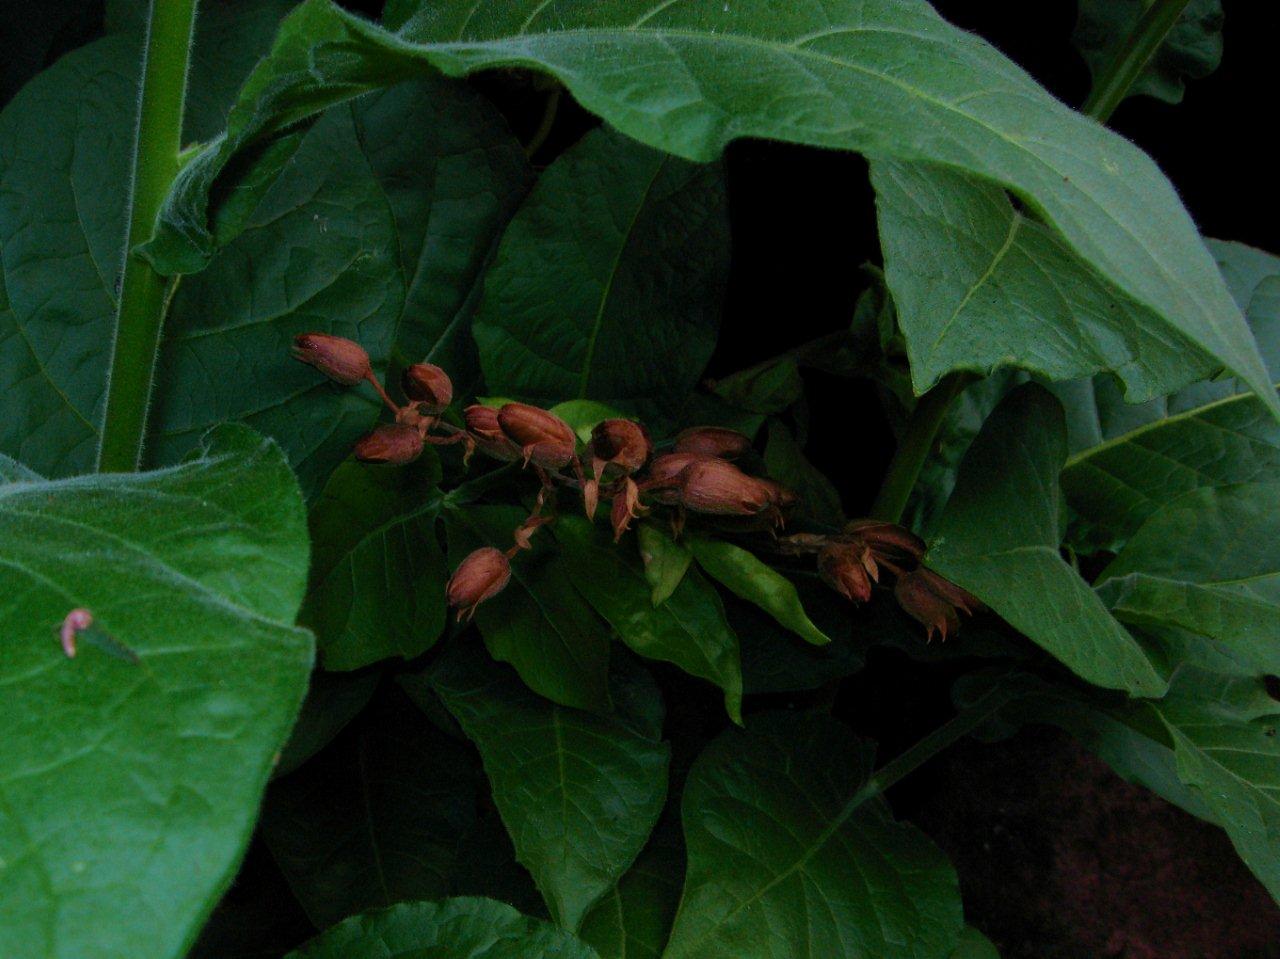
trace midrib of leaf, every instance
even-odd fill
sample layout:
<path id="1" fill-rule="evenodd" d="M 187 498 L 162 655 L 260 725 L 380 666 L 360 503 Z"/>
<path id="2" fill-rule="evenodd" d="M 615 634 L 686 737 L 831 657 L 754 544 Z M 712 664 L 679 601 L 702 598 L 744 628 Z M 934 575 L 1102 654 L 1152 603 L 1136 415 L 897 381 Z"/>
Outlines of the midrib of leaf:
<path id="1" fill-rule="evenodd" d="M 664 154 L 655 166 L 653 174 L 642 192 L 623 234 L 606 279 L 594 320 L 593 327 L 588 338 L 587 348 L 579 381 L 578 398 L 587 398 L 588 387 L 597 339 L 603 324 L 604 315 L 615 279 L 623 257 L 630 245 L 635 226 L 658 177 L 668 162 L 668 156 Z M 545 0 L 546 4 L 554 0 Z"/>
<path id="2" fill-rule="evenodd" d="M 1003 243 L 982 275 L 969 287 L 961 301 L 947 320 L 930 348 L 936 351 L 948 334 L 956 321 L 976 294 L 991 278 L 1012 247 L 1023 220 L 1022 216 L 1015 212 L 1011 220 L 1009 231 Z"/>

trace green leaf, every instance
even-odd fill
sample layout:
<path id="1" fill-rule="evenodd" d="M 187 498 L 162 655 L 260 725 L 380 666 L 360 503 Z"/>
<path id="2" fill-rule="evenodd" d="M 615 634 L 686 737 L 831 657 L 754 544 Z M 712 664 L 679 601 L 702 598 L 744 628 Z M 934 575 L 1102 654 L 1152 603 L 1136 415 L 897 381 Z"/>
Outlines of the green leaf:
<path id="1" fill-rule="evenodd" d="M 473 646 L 462 645 L 433 665 L 429 682 L 481 753 L 495 801 L 514 843 L 518 860 L 529 869 L 558 924 L 575 931 L 588 911 L 612 888 L 642 850 L 666 799 L 669 747 L 660 741 L 662 717 L 661 695 L 648 676 L 637 671 L 620 676 L 615 698 L 627 711 L 607 717 L 564 708 L 532 694 L 504 668 L 492 666 Z"/>
<path id="2" fill-rule="evenodd" d="M 301 766 L 328 745 L 369 703 L 381 677 L 376 670 L 358 674 L 332 673 L 316 670 L 313 674 L 300 712 L 273 772 L 275 779 L 286 775 Z"/>
<path id="3" fill-rule="evenodd" d="M 378 467 L 349 460 L 335 471 L 310 513 L 310 529 L 313 546 L 311 585 L 300 621 L 315 630 L 323 664 L 328 670 L 353 670 L 395 655 L 408 660 L 431 648 L 441 633 L 446 619 L 445 588 L 449 573 L 437 536 L 439 463 L 433 454 L 407 467 Z"/>
<path id="4" fill-rule="evenodd" d="M 961 935 L 959 944 L 949 959 L 1000 959 L 999 954 L 995 947 L 981 932 L 970 926 L 966 926 Z"/>
<path id="5" fill-rule="evenodd" d="M 608 709 L 609 632 L 576 589 L 573 575 L 542 536 L 535 539 L 533 552 L 522 552 L 511 561 L 511 581 L 501 593 L 480 605 L 474 616 L 491 656 L 512 665 L 529 688 L 558 704 L 602 712 Z M 483 546 L 507 547 L 525 515 L 521 509 L 502 506 L 469 506 L 445 511 L 450 566 L 456 567 L 468 553 Z"/>
<path id="6" fill-rule="evenodd" d="M 633 410 L 670 413 L 680 407 L 697 381 L 715 345 L 728 266 L 728 226 L 721 166 L 692 164 L 641 145 L 603 127 L 589 133 L 548 167 L 508 228 L 486 281 L 484 297 L 474 328 L 488 388 L 544 405 L 569 397 L 592 398 Z"/>
<path id="7" fill-rule="evenodd" d="M 656 607 L 667 601 L 680 585 L 693 559 L 693 554 L 686 546 L 676 541 L 657 523 L 643 522 L 637 526 L 637 541 L 646 580 L 652 588 L 651 597 L 652 604 Z"/>
<path id="8" fill-rule="evenodd" d="M 1185 92 L 1185 81 L 1204 78 L 1218 69 L 1223 53 L 1222 32 L 1224 17 L 1221 0 L 1191 0 L 1144 71 L 1131 86 L 1129 95 L 1148 95 L 1168 103 L 1180 103 Z M 1079 17 L 1073 37 L 1074 43 L 1085 60 L 1095 80 L 1125 45 L 1150 3 L 1143 0 L 1080 0 Z"/>
<path id="9" fill-rule="evenodd" d="M 936 527 L 926 558 L 928 566 L 978 597 L 1013 626 L 1088 681 L 1100 686 L 1153 696 L 1162 694 L 1166 684 L 1138 642 L 1111 616 L 1099 598 L 1059 554 L 1061 497 L 1056 477 L 1066 456 L 1066 428 L 1062 410 L 1055 398 L 1041 387 L 1027 384 L 1009 395 L 995 410 L 964 457 L 954 491 Z"/>
<path id="10" fill-rule="evenodd" d="M 349 918 L 328 930 L 298 950 L 289 954 L 285 959 L 416 959 L 435 956 L 463 959 L 598 959 L 596 953 L 571 935 L 543 921 L 524 916 L 506 904 L 481 898 L 452 898 L 436 902 L 411 902 Z"/>
<path id="11" fill-rule="evenodd" d="M 711 744 L 691 768 L 681 807 L 689 862 L 683 898 L 664 957 L 668 959 L 772 959 L 784 943 L 788 959 L 816 959 L 843 955 L 874 956 L 878 959 L 946 959 L 955 945 L 963 923 L 957 877 L 941 852 L 916 828 L 893 820 L 884 801 L 863 789 L 871 772 L 873 747 L 855 740 L 846 727 L 826 717 L 774 714 L 754 717 L 747 731 L 729 731 Z"/>
<path id="12" fill-rule="evenodd" d="M 1268 385 L 1256 349 L 1173 189 L 1149 158 L 1122 138 L 1065 107 L 987 43 L 940 20 L 926 0 L 829 5 L 809 1 L 784 10 L 765 0 L 742 0 L 726 11 L 659 0 L 629 0 L 604 7 L 553 0 L 519 0 L 475 18 L 471 3 L 426 4 L 393 35 L 323 0 L 307 0 L 283 25 L 271 55 L 258 65 L 229 121 L 228 134 L 183 169 L 148 251 L 163 272 L 194 271 L 211 253 L 209 196 L 221 172 L 239 151 L 329 104 L 432 66 L 453 75 L 506 66 L 538 67 L 560 79 L 581 104 L 627 136 L 687 159 L 713 161 L 731 138 L 761 137 L 957 167 L 1008 188 L 1061 234 L 1065 244 L 1125 293 L 1198 341 L 1218 360 L 1263 393 Z M 1263 400 L 1280 416 L 1280 401 L 1268 394 Z"/>
<path id="13" fill-rule="evenodd" d="M 830 480 L 808 460 L 792 432 L 780 419 L 769 418 L 764 459 L 767 475 L 796 492 L 801 497 L 795 512 L 819 522 L 839 526 L 845 520 L 839 493 Z"/>
<path id="14" fill-rule="evenodd" d="M 1127 400 L 1134 402 L 1161 396 L 1215 371 L 1221 364 L 1193 330 L 1123 294 L 1084 261 L 1053 230 L 1016 209 L 1002 187 L 955 169 L 925 164 L 876 161 L 871 164 L 887 278 L 907 347 L 915 393 L 922 394 L 954 369 L 986 374 L 1006 365 L 1028 370 L 1054 380 L 1067 380 L 1111 370 L 1124 383 Z"/>
<path id="15" fill-rule="evenodd" d="M 474 823 L 479 772 L 464 746 L 439 731 L 398 690 L 383 696 L 325 750 L 300 769 L 274 782 L 267 794 L 261 824 L 262 834 L 298 900 L 318 929 L 358 912 L 410 900 L 448 895 L 461 837 Z"/>
<path id="16" fill-rule="evenodd" d="M 792 357 L 784 357 L 776 361 L 736 373 L 715 382 L 713 389 L 715 394 L 732 406 L 745 410 L 766 414 L 781 413 L 803 397 L 804 386 L 797 361 Z"/>
<path id="17" fill-rule="evenodd" d="M 0 648 L 0 724 L 6 731 L 0 739 L 0 954 L 9 957 L 180 957 L 228 883 L 249 837 L 271 766 L 301 703 L 312 655 L 311 637 L 292 625 L 305 585 L 307 550 L 302 499 L 278 447 L 242 428 L 227 428 L 211 438 L 199 457 L 166 471 L 51 481 L 25 480 L 0 487 Z M 57 630 L 67 612 L 78 606 L 92 611 L 96 627 L 132 654 L 132 662 L 86 644 L 71 661 L 58 649 Z"/>
<path id="18" fill-rule="evenodd" d="M 1224 645 L 1234 658 L 1251 663 L 1259 672 L 1280 673 L 1280 553 L 1280 483 L 1255 483 L 1196 490 L 1178 497 L 1150 516 L 1098 578 L 1095 586 L 1116 617 L 1132 625 L 1157 629 L 1174 626 L 1209 637 Z"/>
<path id="19" fill-rule="evenodd" d="M 588 914 L 579 933 L 582 940 L 596 949 L 602 959 L 660 959 L 678 906 L 684 869 L 684 852 L 678 824 L 665 815 L 655 829 L 650 841 L 632 866 L 613 889 Z"/>
<path id="20" fill-rule="evenodd" d="M 688 542 L 701 568 L 740 598 L 757 605 L 785 627 L 811 644 L 826 645 L 831 641 L 807 616 L 795 586 L 787 578 L 744 549 L 726 541 L 694 535 L 689 537 Z"/>
<path id="21" fill-rule="evenodd" d="M 708 680 L 723 689 L 726 712 L 734 722 L 741 722 L 742 679 L 737 638 L 727 623 L 721 600 L 713 587 L 695 571 L 689 570 L 662 605 L 653 606 L 651 587 L 639 559 L 626 548 L 613 543 L 605 531 L 577 517 L 561 516 L 554 527 L 556 539 L 562 546 L 560 563 L 567 569 L 574 586 L 611 626 L 626 645 L 643 657 L 670 662 L 691 675 Z"/>

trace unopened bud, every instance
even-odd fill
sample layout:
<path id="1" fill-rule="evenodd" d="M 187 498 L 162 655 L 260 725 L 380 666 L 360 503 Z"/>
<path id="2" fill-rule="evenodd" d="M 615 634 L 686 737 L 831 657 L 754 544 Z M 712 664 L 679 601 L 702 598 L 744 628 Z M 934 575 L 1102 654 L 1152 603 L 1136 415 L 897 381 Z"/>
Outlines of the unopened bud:
<path id="1" fill-rule="evenodd" d="M 773 507 L 773 493 L 765 483 L 744 473 L 728 461 L 715 458 L 700 458 L 686 466 L 679 476 L 678 503 L 696 512 L 719 515 L 755 515 Z"/>
<path id="2" fill-rule="evenodd" d="M 850 601 L 862 603 L 870 600 L 872 592 L 872 581 L 878 579 L 878 571 L 867 547 L 861 547 L 845 542 L 831 541 L 820 552 L 818 558 L 819 573 L 825 582 Z"/>
<path id="3" fill-rule="evenodd" d="M 673 503 L 678 499 L 675 490 L 685 469 L 694 463 L 707 458 L 703 454 L 687 453 L 667 453 L 655 457 L 641 483 L 641 489 L 657 491 L 656 499 L 660 502 Z"/>
<path id="4" fill-rule="evenodd" d="M 416 460 L 422 453 L 424 442 L 421 434 L 414 427 L 401 423 L 380 425 L 360 439 L 354 447 L 354 456 L 364 462 L 402 465 Z"/>
<path id="5" fill-rule="evenodd" d="M 868 545 L 878 558 L 898 565 L 909 563 L 913 566 L 922 559 L 926 546 L 923 540 L 907 529 L 896 524 L 872 519 L 862 519 L 849 522 L 844 529 L 844 534 Z"/>
<path id="6" fill-rule="evenodd" d="M 687 429 L 678 434 L 675 441 L 674 451 L 681 453 L 694 453 L 728 459 L 735 459 L 747 452 L 752 446 L 751 439 L 738 431 L 722 427 L 702 426 Z"/>
<path id="7" fill-rule="evenodd" d="M 646 430 L 640 424 L 624 419 L 610 419 L 600 423 L 592 430 L 591 449 L 594 472 L 598 479 L 606 466 L 614 465 L 627 474 L 635 473 L 647 462 L 652 452 L 652 443 Z"/>
<path id="8" fill-rule="evenodd" d="M 903 610 L 927 628 L 927 639 L 932 640 L 935 629 L 944 641 L 959 628 L 959 612 L 972 613 L 983 608 L 982 604 L 969 593 L 923 566 L 899 576 L 894 589 L 895 597 Z"/>
<path id="9" fill-rule="evenodd" d="M 412 364 L 404 370 L 401 377 L 402 388 L 407 398 L 424 405 L 428 413 L 439 413 L 444 411 L 452 401 L 453 387 L 450 378 L 441 367 L 426 363 Z"/>
<path id="10" fill-rule="evenodd" d="M 574 457 L 577 441 L 575 432 L 564 420 L 544 409 L 521 403 L 507 403 L 498 412 L 498 422 L 503 433 L 519 448 L 526 464 L 530 462 L 545 469 L 557 470 L 568 466 Z"/>
<path id="11" fill-rule="evenodd" d="M 510 462 L 520 459 L 520 450 L 503 432 L 499 424 L 497 411 L 492 408 L 479 405 L 473 405 L 466 408 L 463 413 L 468 433 L 473 439 L 477 448 L 482 452 L 494 458 Z"/>
<path id="12" fill-rule="evenodd" d="M 470 618 L 478 605 L 502 591 L 508 583 L 511 573 L 509 560 L 503 552 L 493 547 L 482 547 L 469 554 L 457 567 L 446 586 L 446 597 L 449 605 L 458 609 L 457 617 L 458 621 Z"/>
<path id="13" fill-rule="evenodd" d="M 321 333 L 305 333 L 295 336 L 292 352 L 294 358 L 313 366 L 330 379 L 345 386 L 354 386 L 373 374 L 367 352 L 357 343 L 348 339 Z"/>

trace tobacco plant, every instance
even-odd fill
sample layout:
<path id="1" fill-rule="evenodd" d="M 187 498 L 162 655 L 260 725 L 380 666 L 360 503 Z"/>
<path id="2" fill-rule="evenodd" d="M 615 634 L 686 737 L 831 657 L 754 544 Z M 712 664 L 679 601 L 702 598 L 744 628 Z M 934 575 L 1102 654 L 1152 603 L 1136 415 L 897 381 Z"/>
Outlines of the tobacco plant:
<path id="1" fill-rule="evenodd" d="M 1280 297 L 1280 259 L 1236 243 L 1202 238 L 1156 164 L 1104 124 L 1132 92 L 1173 100 L 1222 55 L 1217 0 L 1083 1 L 1077 39 L 1095 80 L 1080 112 L 1058 101 L 984 40 L 946 23 L 926 1 L 388 0 L 384 9 L 348 9 L 329 0 L 110 0 L 30 6 L 3 91 L 0 142 L 0 952 L 2 957 L 365 956 L 976 959 L 997 953 L 966 919 L 954 868 L 925 832 L 893 813 L 891 788 L 963 736 L 1001 737 L 1030 722 L 1066 728 L 1122 775 L 1222 829 L 1261 884 L 1280 897 L 1280 612 Z M 853 316 L 829 316 L 825 335 L 729 375 L 705 376 L 718 341 L 747 337 L 757 317 L 722 314 L 731 250 L 723 149 L 746 137 L 866 155 L 883 257 L 848 279 L 861 296 Z M 847 682 L 885 649 L 946 671 L 951 717 L 910 745 L 881 749 L 848 723 Z M 875 415 L 896 425 L 896 451 L 862 516 L 805 453 L 829 442 L 856 454 L 860 424 Z M 807 435 L 807 381 L 816 373 L 872 385 L 883 411 L 850 410 L 848 436 Z"/>

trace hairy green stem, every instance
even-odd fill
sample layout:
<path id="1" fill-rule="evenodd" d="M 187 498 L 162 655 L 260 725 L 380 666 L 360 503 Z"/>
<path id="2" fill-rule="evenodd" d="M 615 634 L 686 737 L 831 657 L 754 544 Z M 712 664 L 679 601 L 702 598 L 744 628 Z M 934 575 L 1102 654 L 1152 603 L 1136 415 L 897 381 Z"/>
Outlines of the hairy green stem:
<path id="1" fill-rule="evenodd" d="M 1092 91 L 1081 111 L 1103 123 L 1107 122 L 1145 69 L 1189 4 L 1190 0 L 1154 0 L 1134 28 L 1115 57 L 1097 78 Z"/>
<path id="2" fill-rule="evenodd" d="M 107 399 L 98 454 L 98 471 L 132 471 L 140 464 L 157 355 L 166 305 L 166 279 L 155 272 L 147 262 L 130 251 L 151 236 L 162 202 L 180 166 L 181 136 L 190 48 L 197 0 L 151 0 L 132 171 L 126 250 L 109 373 Z"/>
<path id="3" fill-rule="evenodd" d="M 920 398 L 910 416 L 871 511 L 871 517 L 895 523 L 899 522 L 918 479 L 920 471 L 930 452 L 943 418 L 955 397 L 976 378 L 970 373 L 954 372 L 946 376 Z"/>

